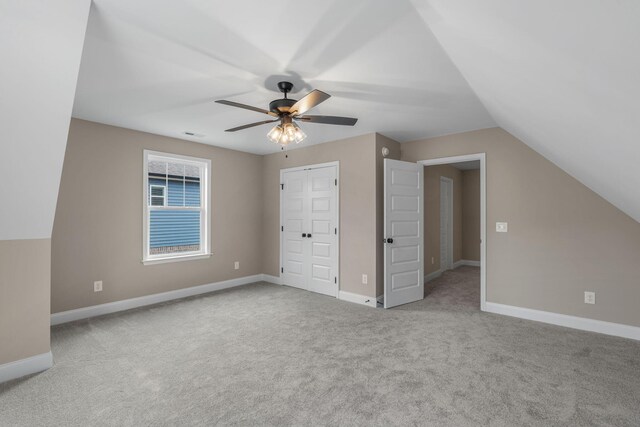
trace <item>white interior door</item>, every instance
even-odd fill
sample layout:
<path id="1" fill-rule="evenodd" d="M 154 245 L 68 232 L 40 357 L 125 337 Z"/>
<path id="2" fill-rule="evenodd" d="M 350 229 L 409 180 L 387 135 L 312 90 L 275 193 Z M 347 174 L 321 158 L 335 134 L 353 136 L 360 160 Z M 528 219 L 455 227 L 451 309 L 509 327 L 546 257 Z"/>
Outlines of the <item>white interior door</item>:
<path id="1" fill-rule="evenodd" d="M 453 261 L 453 181 L 445 177 L 440 177 L 440 260 L 441 258 L 440 267 L 442 271 L 452 269 Z"/>
<path id="2" fill-rule="evenodd" d="M 337 232 L 338 222 L 337 165 L 300 170 L 286 171 L 282 174 L 282 243 L 282 266 L 281 276 L 283 284 L 333 296 L 338 295 L 338 245 Z"/>
<path id="3" fill-rule="evenodd" d="M 388 159 L 384 159 L 384 224 L 385 242 L 384 261 L 385 265 L 384 288 L 384 307 L 388 308 L 424 299 L 423 253 L 423 166 L 419 164 Z"/>
<path id="4" fill-rule="evenodd" d="M 307 175 L 307 171 L 302 170 L 283 173 L 282 206 L 282 249 L 282 279 L 284 284 L 304 289 L 308 289 L 308 274 L 306 246 L 307 244 L 306 231 L 309 209 Z"/>
<path id="5" fill-rule="evenodd" d="M 309 247 L 310 261 L 309 290 L 328 295 L 337 296 L 338 287 L 337 282 L 337 205 L 337 185 L 336 181 L 337 175 L 336 166 L 308 170 L 308 186 L 310 206 L 307 238 Z"/>

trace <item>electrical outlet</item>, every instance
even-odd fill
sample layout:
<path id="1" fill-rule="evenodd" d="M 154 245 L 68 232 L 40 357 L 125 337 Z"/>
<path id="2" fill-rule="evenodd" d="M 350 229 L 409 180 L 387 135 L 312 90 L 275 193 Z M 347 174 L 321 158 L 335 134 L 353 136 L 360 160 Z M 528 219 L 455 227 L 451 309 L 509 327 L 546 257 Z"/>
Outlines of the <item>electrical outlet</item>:
<path id="1" fill-rule="evenodd" d="M 435 258 L 433 257 L 431 257 L 431 264 L 434 265 L 435 263 Z"/>
<path id="2" fill-rule="evenodd" d="M 103 289 L 103 282 L 101 281 L 94 281 L 94 292 L 101 292 Z"/>
<path id="3" fill-rule="evenodd" d="M 240 266 L 239 260 L 238 262 L 237 260 L 234 264 L 234 268 L 235 270 L 239 270 Z"/>
<path id="4" fill-rule="evenodd" d="M 584 291 L 584 303 L 587 304 L 594 304 L 596 303 L 595 296 L 595 292 Z"/>
<path id="5" fill-rule="evenodd" d="M 362 277 L 362 284 L 367 284 L 368 282 L 368 276 L 365 274 L 363 274 Z"/>
<path id="6" fill-rule="evenodd" d="M 504 222 L 496 222 L 496 232 L 504 232 L 504 233 L 508 232 L 508 223 Z"/>

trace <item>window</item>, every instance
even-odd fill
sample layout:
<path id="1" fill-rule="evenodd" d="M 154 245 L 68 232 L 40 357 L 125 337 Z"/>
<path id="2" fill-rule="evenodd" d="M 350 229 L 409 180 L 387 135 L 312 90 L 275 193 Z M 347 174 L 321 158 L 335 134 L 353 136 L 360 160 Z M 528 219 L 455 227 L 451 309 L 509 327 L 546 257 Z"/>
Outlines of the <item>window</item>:
<path id="1" fill-rule="evenodd" d="M 150 206 L 166 206 L 165 199 L 165 190 L 166 186 L 162 185 L 156 185 L 150 184 Z"/>
<path id="2" fill-rule="evenodd" d="M 209 205 L 208 180 L 210 165 L 210 160 L 155 152 L 144 150 L 144 222 L 143 262 L 147 264 L 204 257 L 209 255 Z"/>

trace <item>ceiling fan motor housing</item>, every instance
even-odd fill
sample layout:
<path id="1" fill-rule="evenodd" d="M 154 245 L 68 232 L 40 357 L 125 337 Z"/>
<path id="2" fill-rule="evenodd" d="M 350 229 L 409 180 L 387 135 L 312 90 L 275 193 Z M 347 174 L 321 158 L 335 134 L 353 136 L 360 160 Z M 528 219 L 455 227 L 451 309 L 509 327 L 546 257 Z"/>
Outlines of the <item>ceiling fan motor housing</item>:
<path id="1" fill-rule="evenodd" d="M 285 113 L 289 112 L 290 107 L 292 107 L 297 101 L 293 99 L 283 98 L 285 99 L 278 99 L 270 102 L 269 107 L 270 111 L 278 114 Z"/>

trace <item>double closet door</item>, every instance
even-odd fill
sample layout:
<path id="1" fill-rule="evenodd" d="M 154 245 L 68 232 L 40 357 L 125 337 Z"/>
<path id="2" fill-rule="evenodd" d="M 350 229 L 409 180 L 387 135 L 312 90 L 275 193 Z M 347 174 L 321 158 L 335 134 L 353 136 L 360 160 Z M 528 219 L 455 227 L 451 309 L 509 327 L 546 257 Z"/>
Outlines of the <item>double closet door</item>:
<path id="1" fill-rule="evenodd" d="M 282 258 L 281 276 L 283 284 L 336 297 L 338 293 L 337 272 L 338 260 L 338 246 L 337 165 L 322 167 L 312 167 L 302 170 L 283 171 L 281 185 L 281 237 Z"/>

